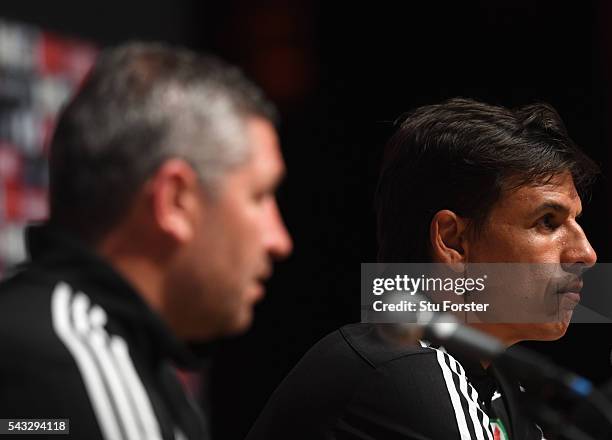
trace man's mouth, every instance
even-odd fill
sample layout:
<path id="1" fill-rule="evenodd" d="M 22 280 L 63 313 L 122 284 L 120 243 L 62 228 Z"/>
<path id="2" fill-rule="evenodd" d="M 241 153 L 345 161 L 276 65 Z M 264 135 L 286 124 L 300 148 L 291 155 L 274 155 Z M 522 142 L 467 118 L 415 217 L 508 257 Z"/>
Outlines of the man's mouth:
<path id="1" fill-rule="evenodd" d="M 272 275 L 273 271 L 271 267 L 268 267 L 255 277 L 255 283 L 257 287 L 255 296 L 257 300 L 261 299 L 264 295 L 266 290 L 265 285 L 267 281 Z"/>
<path id="2" fill-rule="evenodd" d="M 576 293 L 580 293 L 583 287 L 583 283 L 582 279 L 578 278 L 559 287 L 558 292 L 559 293 L 565 293 L 569 292 Z"/>
<path id="3" fill-rule="evenodd" d="M 260 274 L 256 277 L 259 283 L 264 284 L 272 275 L 273 271 L 273 267 L 270 263 L 259 273 Z"/>
<path id="4" fill-rule="evenodd" d="M 578 304 L 580 302 L 581 296 L 579 292 L 561 292 L 560 294 L 572 303 Z"/>
<path id="5" fill-rule="evenodd" d="M 573 308 L 580 302 L 581 296 L 581 291 L 583 286 L 583 282 L 580 278 L 567 284 L 559 289 L 558 292 L 566 301 L 566 307 Z"/>

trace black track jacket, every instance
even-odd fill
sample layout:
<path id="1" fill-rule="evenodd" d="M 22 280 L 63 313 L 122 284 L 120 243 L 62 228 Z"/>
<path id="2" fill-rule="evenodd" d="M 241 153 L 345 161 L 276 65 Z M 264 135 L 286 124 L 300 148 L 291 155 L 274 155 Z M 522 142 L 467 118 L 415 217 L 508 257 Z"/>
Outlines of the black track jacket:
<path id="1" fill-rule="evenodd" d="M 30 259 L 17 273 L 0 284 L 0 418 L 68 418 L 70 422 L 70 436 L 59 435 L 51 438 L 100 439 L 110 440 L 209 439 L 204 418 L 182 388 L 176 377 L 174 365 L 185 366 L 195 361 L 191 352 L 173 336 L 157 314 L 152 311 L 130 285 L 107 264 L 71 237 L 48 226 L 39 226 L 28 229 L 27 240 Z M 31 438 L 48 438 L 37 434 Z"/>
<path id="2" fill-rule="evenodd" d="M 485 371 L 478 362 L 453 356 L 442 349 L 425 346 L 405 347 L 393 346 L 382 337 L 375 326 L 367 324 L 352 324 L 331 333 L 314 346 L 288 375 L 272 396 L 248 436 L 248 440 L 494 440 L 510 438 L 516 440 L 542 440 L 542 431 L 521 412 L 519 385 L 495 370 L 494 365 Z"/>

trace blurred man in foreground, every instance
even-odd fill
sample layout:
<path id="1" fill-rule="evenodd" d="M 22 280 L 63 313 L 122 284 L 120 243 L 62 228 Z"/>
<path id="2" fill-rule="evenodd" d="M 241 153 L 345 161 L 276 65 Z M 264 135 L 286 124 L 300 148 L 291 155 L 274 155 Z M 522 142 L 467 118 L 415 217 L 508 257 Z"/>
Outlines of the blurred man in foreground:
<path id="1" fill-rule="evenodd" d="M 582 210 L 580 194 L 586 190 L 599 169 L 574 145 L 556 111 L 546 104 L 534 104 L 514 111 L 465 99 L 454 99 L 442 104 L 419 108 L 404 118 L 387 147 L 377 192 L 379 258 L 381 262 L 441 263 L 461 272 L 471 263 L 520 263 L 558 267 L 574 282 L 558 290 L 533 290 L 544 296 L 532 295 L 521 289 L 508 290 L 517 306 L 546 318 L 535 322 L 521 321 L 521 315 L 506 321 L 481 322 L 475 326 L 510 346 L 522 340 L 554 340 L 565 334 L 581 285 L 581 273 L 596 262 L 596 256 L 577 220 Z M 247 440 L 280 439 L 480 439 L 542 439 L 542 431 L 523 414 L 519 399 L 519 384 L 491 365 L 427 344 L 399 347 L 388 342 L 373 324 L 347 325 L 315 344 L 274 393 L 249 435 Z"/>
<path id="2" fill-rule="evenodd" d="M 258 89 L 236 69 L 216 59 L 157 44 L 134 43 L 103 52 L 77 95 L 61 114 L 50 150 L 50 222 L 27 230 L 27 243 L 31 259 L 19 272 L 0 286 L 0 348 L 3 360 L 0 367 L 0 418 L 69 418 L 72 438 L 103 439 L 208 439 L 206 424 L 175 378 L 174 366 L 191 367 L 196 359 L 186 343 L 207 341 L 246 330 L 251 323 L 253 304 L 264 296 L 264 281 L 271 275 L 273 260 L 289 255 L 292 244 L 276 205 L 275 190 L 285 170 L 274 125 L 275 111 Z"/>

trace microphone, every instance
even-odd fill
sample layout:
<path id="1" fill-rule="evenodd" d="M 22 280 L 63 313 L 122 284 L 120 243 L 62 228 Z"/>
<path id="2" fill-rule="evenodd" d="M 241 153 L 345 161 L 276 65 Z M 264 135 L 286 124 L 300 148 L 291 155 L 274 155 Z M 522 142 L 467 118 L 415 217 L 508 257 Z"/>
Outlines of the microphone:
<path id="1" fill-rule="evenodd" d="M 483 361 L 494 361 L 497 368 L 504 369 L 524 384 L 532 384 L 538 387 L 552 383 L 565 389 L 579 397 L 586 397 L 593 389 L 592 383 L 586 379 L 558 366 L 545 357 L 532 351 L 519 346 L 515 346 L 509 349 L 497 338 L 462 323 L 451 313 L 424 311 L 416 311 L 411 314 L 409 323 L 398 323 L 381 326 L 382 331 L 394 344 L 417 344 L 419 340 L 425 340 L 443 346 L 451 352 L 459 353 L 471 358 Z M 431 302 L 428 298 L 421 294 L 415 294 L 413 301 L 419 302 L 423 301 Z"/>
<path id="2" fill-rule="evenodd" d="M 383 334 L 395 344 L 417 344 L 420 339 L 443 346 L 451 353 L 455 352 L 482 361 L 495 361 L 496 368 L 517 379 L 526 389 L 525 396 L 527 407 L 537 421 L 551 428 L 562 438 L 577 439 L 612 438 L 612 405 L 609 399 L 596 389 L 590 381 L 555 364 L 546 357 L 518 345 L 508 349 L 496 338 L 459 322 L 455 316 L 448 313 L 418 312 L 413 315 L 414 323 L 399 323 L 380 326 Z M 584 419 L 597 420 L 599 431 L 594 438 L 582 430 Z M 561 411 L 553 410 L 551 406 L 562 407 Z M 612 396 L 612 381 L 609 390 L 608 396 Z M 599 436 L 599 432 L 605 432 L 605 436 Z M 576 406 L 579 410 L 575 417 Z"/>
<path id="3" fill-rule="evenodd" d="M 561 387 L 577 397 L 587 397 L 593 390 L 593 386 L 590 381 L 568 370 L 561 368 L 544 356 L 519 346 L 508 349 L 497 339 L 483 332 L 457 322 L 452 322 L 450 317 L 437 315 L 423 326 L 423 338 L 437 344 L 442 345 L 452 351 L 458 352 L 475 359 L 495 361 L 497 367 L 507 371 L 530 389 L 541 388 L 548 384 L 554 384 Z"/>

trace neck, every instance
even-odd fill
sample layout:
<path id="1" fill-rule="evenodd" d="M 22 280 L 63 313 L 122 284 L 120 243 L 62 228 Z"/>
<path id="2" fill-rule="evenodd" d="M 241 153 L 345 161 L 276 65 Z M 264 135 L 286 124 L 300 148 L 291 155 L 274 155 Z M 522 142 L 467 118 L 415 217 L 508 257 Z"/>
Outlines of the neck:
<path id="1" fill-rule="evenodd" d="M 134 287 L 137 292 L 150 307 L 161 314 L 163 303 L 162 299 L 163 297 L 162 291 L 163 281 L 162 273 L 153 258 L 135 249 L 131 240 L 121 236 L 112 234 L 100 241 L 96 247 L 97 253 L 103 257 Z"/>
<path id="2" fill-rule="evenodd" d="M 513 331 L 503 324 L 477 323 L 474 323 L 469 325 L 470 326 L 497 339 L 507 348 L 521 341 L 523 339 L 518 338 Z"/>
<path id="3" fill-rule="evenodd" d="M 521 341 L 521 339 L 518 339 L 514 334 L 514 332 L 506 326 L 502 324 L 495 324 L 477 323 L 469 325 L 473 328 L 499 340 L 503 345 L 507 348 Z M 481 360 L 480 362 L 483 368 L 487 369 L 490 365 L 491 362 L 488 360 Z"/>

